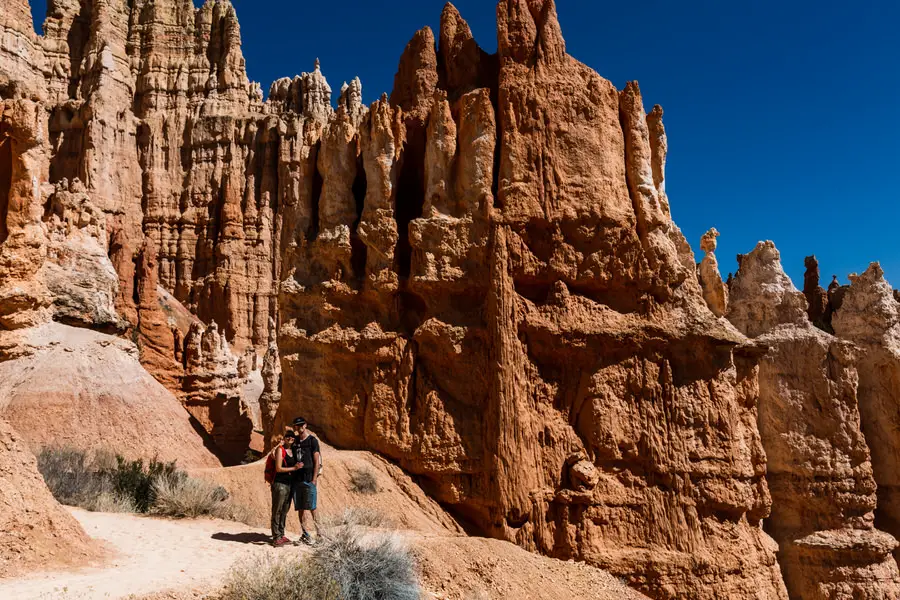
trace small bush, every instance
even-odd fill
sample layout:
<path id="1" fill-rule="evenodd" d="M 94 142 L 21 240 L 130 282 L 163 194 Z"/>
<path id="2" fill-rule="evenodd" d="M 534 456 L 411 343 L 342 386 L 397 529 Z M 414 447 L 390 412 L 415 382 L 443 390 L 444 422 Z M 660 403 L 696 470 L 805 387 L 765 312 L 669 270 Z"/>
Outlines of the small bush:
<path id="1" fill-rule="evenodd" d="M 359 526 L 373 528 L 386 528 L 395 526 L 393 521 L 383 513 L 375 509 L 360 507 L 347 507 L 340 513 L 333 515 L 328 515 L 322 519 L 323 527 L 330 529 L 331 528 L 349 526 Z"/>
<path id="2" fill-rule="evenodd" d="M 52 447 L 44 447 L 37 457 L 38 469 L 54 497 L 63 504 L 74 506 L 80 506 L 85 503 L 105 492 L 112 492 L 111 487 L 98 474 L 86 452 L 70 448 Z"/>
<path id="3" fill-rule="evenodd" d="M 157 478 L 176 475 L 177 469 L 174 461 L 169 463 L 162 463 L 152 459 L 145 468 L 143 460 L 129 461 L 120 456 L 116 456 L 116 467 L 112 470 L 102 471 L 103 475 L 109 478 L 112 482 L 115 492 L 124 497 L 132 499 L 139 512 L 148 512 L 155 500 L 155 494 L 153 483 Z"/>
<path id="4" fill-rule="evenodd" d="M 412 554 L 393 536 L 364 537 L 358 529 L 348 528 L 317 546 L 309 556 L 258 557 L 237 566 L 231 573 L 223 600 L 372 600 L 381 599 L 404 600 L 420 600 L 421 591 Z"/>
<path id="5" fill-rule="evenodd" d="M 139 512 L 135 504 L 132 499 L 110 491 L 103 491 L 98 495 L 81 503 L 81 506 L 87 510 L 94 512 L 119 513 L 134 513 Z"/>
<path id="6" fill-rule="evenodd" d="M 191 478 L 178 473 L 161 475 L 153 481 L 154 504 L 149 511 L 153 513 L 178 518 L 189 517 L 210 516 L 218 518 L 231 518 L 234 512 L 227 492 L 223 487 L 215 485 L 204 480 Z"/>
<path id="7" fill-rule="evenodd" d="M 368 495 L 377 493 L 379 490 L 378 482 L 374 473 L 370 467 L 365 467 L 352 470 L 350 474 L 350 480 L 353 491 L 362 494 Z"/>
<path id="8" fill-rule="evenodd" d="M 248 510 L 232 504 L 225 489 L 202 480 L 190 478 L 173 463 L 164 463 L 154 460 L 146 464 L 142 460 L 130 461 L 107 452 L 100 452 L 90 455 L 84 451 L 70 448 L 45 447 L 38 456 L 38 468 L 55 498 L 63 504 L 80 507 L 94 512 L 126 512 L 151 513 L 175 517 L 189 517 L 206 516 L 248 522 Z"/>

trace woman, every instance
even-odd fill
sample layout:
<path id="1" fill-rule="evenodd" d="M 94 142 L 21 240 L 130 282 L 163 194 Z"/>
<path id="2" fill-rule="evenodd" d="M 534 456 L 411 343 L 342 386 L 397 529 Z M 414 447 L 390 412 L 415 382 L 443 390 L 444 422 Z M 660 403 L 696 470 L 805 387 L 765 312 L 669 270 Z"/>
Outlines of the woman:
<path id="1" fill-rule="evenodd" d="M 278 547 L 290 543 L 289 539 L 284 535 L 287 515 L 290 509 L 292 494 L 292 474 L 303 467 L 303 462 L 298 462 L 292 446 L 297 438 L 292 430 L 287 430 L 281 442 L 273 451 L 275 455 L 275 476 L 271 486 L 272 508 L 271 520 L 272 538 L 272 545 Z"/>

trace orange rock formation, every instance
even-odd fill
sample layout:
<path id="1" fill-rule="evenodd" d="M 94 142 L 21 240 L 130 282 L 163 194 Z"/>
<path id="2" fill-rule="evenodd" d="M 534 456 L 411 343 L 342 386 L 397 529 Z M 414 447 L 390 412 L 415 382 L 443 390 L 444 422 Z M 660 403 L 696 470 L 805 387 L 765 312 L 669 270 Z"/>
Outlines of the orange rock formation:
<path id="1" fill-rule="evenodd" d="M 366 108 L 358 78 L 334 95 L 320 67 L 273 83 L 264 102 L 260 86 L 247 80 L 236 13 L 228 0 L 209 0 L 199 9 L 190 0 L 54 1 L 38 37 L 25 0 L 4 0 L 0 31 L 0 359 L 8 372 L 66 350 L 50 338 L 77 326 L 81 336 L 126 332 L 135 344 L 102 336 L 83 343 L 109 365 L 128 359 L 132 376 L 135 357 L 185 405 L 228 462 L 240 459 L 256 421 L 268 436 L 302 413 L 336 446 L 379 452 L 416 477 L 428 493 L 472 528 L 552 557 L 583 560 L 607 569 L 655 599 L 896 597 L 898 517 L 892 421 L 876 417 L 895 409 L 898 303 L 876 269 L 823 294 L 812 262 L 805 291 L 817 299 L 813 309 L 782 277 L 767 247 L 748 257 L 729 294 L 717 270 L 714 229 L 701 242 L 706 255 L 700 266 L 672 217 L 665 185 L 667 143 L 661 107 L 646 112 L 636 81 L 621 90 L 567 54 L 553 0 L 499 0 L 497 55 L 482 51 L 456 8 L 446 5 L 437 37 L 428 27 L 415 34 L 401 57 L 393 92 Z M 154 392 L 169 417 L 153 420 L 163 440 L 184 439 L 199 464 L 210 458 L 185 431 L 186 412 Z M 241 394 L 249 369 L 263 354 L 258 418 Z M 33 402 L 39 381 L 17 382 Z M 93 420 L 99 437 L 116 424 Z M 784 420 L 798 406 L 811 417 Z M 809 317 L 841 338 L 811 328 Z"/>

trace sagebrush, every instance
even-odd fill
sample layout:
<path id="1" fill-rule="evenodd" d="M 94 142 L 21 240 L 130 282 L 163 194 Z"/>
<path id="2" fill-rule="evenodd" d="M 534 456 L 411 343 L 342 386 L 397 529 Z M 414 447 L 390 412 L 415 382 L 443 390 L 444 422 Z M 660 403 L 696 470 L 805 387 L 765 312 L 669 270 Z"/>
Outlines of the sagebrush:
<path id="1" fill-rule="evenodd" d="M 378 492 L 379 488 L 376 476 L 370 467 L 366 467 L 353 469 L 350 473 L 350 480 L 352 488 L 355 492 L 362 494 L 374 494 Z"/>
<path id="2" fill-rule="evenodd" d="M 60 503 L 97 512 L 126 512 L 151 513 L 174 517 L 210 516 L 233 520 L 245 520 L 246 511 L 231 502 L 225 489 L 205 481 L 192 478 L 177 468 L 174 462 L 128 460 L 121 456 L 101 451 L 90 453 L 69 447 L 44 447 L 38 455 L 38 468 L 51 492 Z"/>
<path id="3" fill-rule="evenodd" d="M 230 576 L 222 600 L 419 600 L 422 594 L 413 555 L 395 535 L 367 535 L 359 528 L 345 527 L 326 539 L 308 555 L 283 555 L 276 557 L 269 555 L 254 558 L 235 567 Z"/>

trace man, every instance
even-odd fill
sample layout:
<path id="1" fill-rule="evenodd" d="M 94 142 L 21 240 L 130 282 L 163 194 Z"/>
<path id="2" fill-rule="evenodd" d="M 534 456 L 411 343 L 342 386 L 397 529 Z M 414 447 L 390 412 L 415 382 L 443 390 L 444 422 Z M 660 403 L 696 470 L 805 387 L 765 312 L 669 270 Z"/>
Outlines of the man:
<path id="1" fill-rule="evenodd" d="M 305 419 L 298 417 L 292 422 L 297 436 L 293 448 L 296 460 L 304 466 L 294 473 L 294 503 L 297 510 L 302 530 L 301 542 L 312 545 L 312 540 L 306 527 L 305 517 L 309 512 L 316 529 L 316 541 L 320 536 L 320 531 L 317 520 L 317 484 L 321 463 L 321 456 L 319 443 L 316 437 L 309 432 Z"/>

